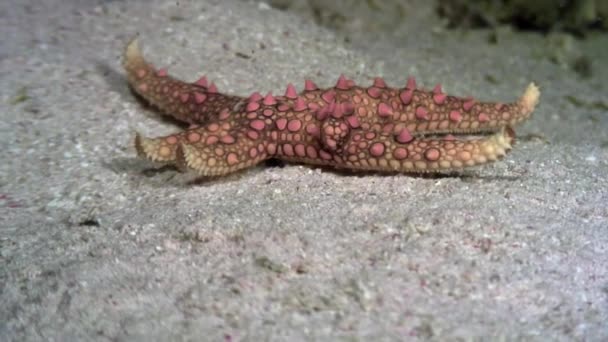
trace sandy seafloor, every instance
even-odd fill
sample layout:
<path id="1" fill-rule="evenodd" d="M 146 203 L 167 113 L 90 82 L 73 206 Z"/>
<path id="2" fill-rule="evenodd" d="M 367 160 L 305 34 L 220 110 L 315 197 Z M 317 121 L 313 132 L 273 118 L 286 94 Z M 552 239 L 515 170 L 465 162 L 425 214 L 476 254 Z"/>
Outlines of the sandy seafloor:
<path id="1" fill-rule="evenodd" d="M 549 38 L 534 32 L 500 31 L 497 44 L 488 42 L 488 31 L 446 30 L 428 7 L 409 7 L 405 21 L 390 34 L 332 31 L 297 13 L 279 11 L 261 3 L 233 1 L 63 1 L 8 0 L 0 2 L 0 144 L 0 341 L 170 341 L 454 340 L 605 341 L 608 337 L 608 115 L 605 106 L 608 89 L 608 35 L 595 34 L 566 41 L 565 50 L 588 57 L 593 75 L 587 79 L 561 64 L 548 52 Z M 412 74 L 427 88 L 440 81 L 449 94 L 472 95 L 484 100 L 509 101 L 516 99 L 531 80 L 542 87 L 541 103 L 531 120 L 517 129 L 520 140 L 505 161 L 445 177 L 419 177 L 407 175 L 350 174 L 298 165 L 264 165 L 221 179 L 203 180 L 137 159 L 132 144 L 135 130 L 154 137 L 177 129 L 134 98 L 126 84 L 119 60 L 124 46 L 138 32 L 146 55 L 158 65 L 168 65 L 172 74 L 191 81 L 205 72 L 223 91 L 247 95 L 254 91 L 282 93 L 286 83 L 311 78 L 321 85 L 331 86 L 341 72 L 366 85 L 376 76 L 384 76 L 389 84 L 399 86 Z"/>

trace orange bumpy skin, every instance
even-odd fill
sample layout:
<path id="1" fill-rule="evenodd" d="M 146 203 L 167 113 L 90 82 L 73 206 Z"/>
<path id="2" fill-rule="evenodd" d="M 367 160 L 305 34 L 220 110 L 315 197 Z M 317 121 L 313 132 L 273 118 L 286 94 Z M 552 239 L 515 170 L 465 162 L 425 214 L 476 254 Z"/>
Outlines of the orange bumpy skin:
<path id="1" fill-rule="evenodd" d="M 311 80 L 306 80 L 304 90 L 298 94 L 293 85 L 289 84 L 283 96 L 252 94 L 247 98 L 219 93 L 215 85 L 204 77 L 191 84 L 172 78 L 165 69 L 156 69 L 144 59 L 135 40 L 126 47 L 124 64 L 130 84 L 136 93 L 168 115 L 190 124 L 190 128 L 182 132 L 159 138 L 146 138 L 136 134 L 135 145 L 139 155 L 154 161 L 178 164 L 181 168 L 192 169 L 206 176 L 227 174 L 256 164 L 270 158 L 316 165 L 328 165 L 345 169 L 411 173 L 448 171 L 483 164 L 500 159 L 509 151 L 514 141 L 514 133 L 510 127 L 528 119 L 538 102 L 540 93 L 534 83 L 530 84 L 517 102 L 507 104 L 479 102 L 473 99 L 447 96 L 438 84 L 431 92 L 417 88 L 415 79 L 409 78 L 404 88 L 391 88 L 380 78 L 376 78 L 372 86 L 366 87 L 355 85 L 353 81 L 341 76 L 335 86 L 328 89 L 319 89 Z"/>

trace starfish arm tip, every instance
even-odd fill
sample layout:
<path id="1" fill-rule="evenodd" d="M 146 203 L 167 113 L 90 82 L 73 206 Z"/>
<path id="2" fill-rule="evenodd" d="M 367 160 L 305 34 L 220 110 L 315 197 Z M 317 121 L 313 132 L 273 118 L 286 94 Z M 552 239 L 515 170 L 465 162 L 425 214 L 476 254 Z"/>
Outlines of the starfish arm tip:
<path id="1" fill-rule="evenodd" d="M 503 155 L 510 151 L 515 142 L 515 131 L 509 126 L 504 126 L 498 133 L 494 134 L 490 140 L 491 144 L 493 144 L 498 151 L 505 151 L 498 155 Z"/>
<path id="2" fill-rule="evenodd" d="M 142 157 L 146 157 L 145 147 L 144 147 L 146 143 L 145 142 L 147 138 L 146 138 L 136 131 L 135 133 L 135 137 L 133 141 L 134 145 L 135 148 L 138 156 Z"/>
<path id="3" fill-rule="evenodd" d="M 528 85 L 528 86 L 519 100 L 520 105 L 521 105 L 526 113 L 531 113 L 539 103 L 540 94 L 540 90 L 538 86 L 533 82 Z"/>
<path id="4" fill-rule="evenodd" d="M 141 58 L 142 56 L 137 37 L 134 37 L 134 38 L 130 40 L 125 49 L 124 55 L 126 60 L 131 60 L 135 58 Z"/>
<path id="5" fill-rule="evenodd" d="M 175 158 L 175 147 L 167 143 L 167 137 L 161 138 L 149 138 L 145 137 L 138 132 L 135 132 L 134 145 L 138 156 L 145 158 L 154 162 L 172 162 Z M 178 139 L 170 135 L 171 138 Z"/>

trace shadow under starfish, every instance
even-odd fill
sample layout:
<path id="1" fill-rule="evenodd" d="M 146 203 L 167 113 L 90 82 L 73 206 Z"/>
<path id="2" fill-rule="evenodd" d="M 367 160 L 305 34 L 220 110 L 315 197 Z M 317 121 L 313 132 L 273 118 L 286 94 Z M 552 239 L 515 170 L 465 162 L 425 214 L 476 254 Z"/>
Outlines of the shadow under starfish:
<path id="1" fill-rule="evenodd" d="M 183 170 L 192 169 L 204 176 L 220 176 L 255 165 L 265 160 L 276 158 L 286 161 L 334 167 L 341 169 L 412 173 L 446 172 L 483 164 L 500 159 L 510 150 L 514 142 L 514 132 L 511 127 L 529 118 L 538 103 L 540 94 L 538 87 L 531 83 L 517 101 L 508 104 L 485 102 L 445 94 L 439 84 L 431 92 L 417 87 L 415 79 L 410 77 L 403 88 L 388 87 L 382 78 L 376 78 L 370 87 L 361 87 L 342 75 L 335 86 L 327 89 L 320 89 L 310 80 L 305 81 L 304 91 L 298 93 L 293 85 L 289 84 L 283 96 L 262 95 L 256 91 L 248 97 L 223 94 L 205 76 L 191 84 L 171 77 L 165 69 L 156 69 L 144 59 L 135 39 L 126 48 L 124 62 L 130 87 L 145 100 L 173 118 L 191 126 L 182 132 L 159 138 L 146 138 L 136 134 L 135 143 L 138 154 L 152 161 L 174 164 Z"/>

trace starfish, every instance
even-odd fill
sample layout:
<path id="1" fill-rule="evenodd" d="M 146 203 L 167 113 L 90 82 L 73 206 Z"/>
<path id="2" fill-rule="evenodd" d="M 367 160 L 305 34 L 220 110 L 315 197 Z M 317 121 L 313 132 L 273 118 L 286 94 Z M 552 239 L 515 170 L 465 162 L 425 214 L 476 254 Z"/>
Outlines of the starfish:
<path id="1" fill-rule="evenodd" d="M 153 161 L 176 164 L 180 169 L 192 169 L 205 176 L 225 175 L 257 164 L 271 158 L 300 163 L 331 166 L 344 169 L 412 173 L 449 171 L 483 164 L 500 159 L 510 150 L 514 140 L 514 133 L 511 127 L 529 118 L 538 102 L 540 94 L 538 87 L 532 82 L 520 98 L 512 103 L 481 102 L 469 97 L 465 98 L 446 95 L 439 84 L 429 91 L 417 87 L 415 78 L 409 77 L 403 88 L 389 87 L 382 78 L 375 78 L 371 86 L 363 87 L 342 75 L 333 87 L 321 90 L 312 80 L 306 80 L 303 91 L 298 93 L 293 85 L 289 83 L 283 96 L 264 95 L 256 92 L 247 97 L 219 93 L 216 85 L 204 76 L 192 83 L 181 81 L 169 75 L 166 68 L 157 69 L 144 59 L 137 42 L 133 40 L 126 48 L 124 62 L 129 84 L 135 92 L 161 111 L 191 126 L 181 132 L 158 138 L 147 138 L 136 133 L 135 146 L 139 155 Z"/>

